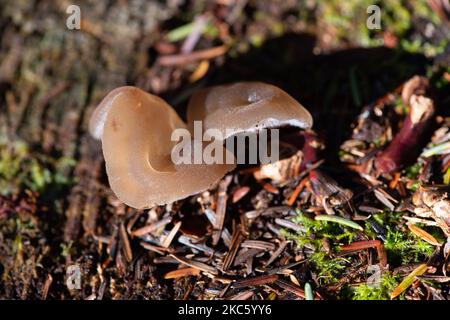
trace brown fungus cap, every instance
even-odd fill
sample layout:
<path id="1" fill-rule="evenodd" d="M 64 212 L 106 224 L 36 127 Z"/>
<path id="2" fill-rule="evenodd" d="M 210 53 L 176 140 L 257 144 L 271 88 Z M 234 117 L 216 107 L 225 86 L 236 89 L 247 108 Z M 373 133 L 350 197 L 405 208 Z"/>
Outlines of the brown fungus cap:
<path id="1" fill-rule="evenodd" d="M 171 151 L 177 142 L 171 141 L 171 135 L 174 129 L 187 127 L 169 104 L 159 98 L 134 87 L 122 87 L 114 90 L 105 97 L 92 116 L 89 130 L 94 137 L 101 136 L 103 152 L 110 186 L 119 199 L 131 207 L 142 208 L 169 203 L 203 191 L 219 180 L 228 171 L 234 168 L 234 165 L 193 165 L 185 164 L 175 165 L 171 159 Z"/>
<path id="2" fill-rule="evenodd" d="M 111 188 L 120 200 L 131 207 L 143 208 L 170 203 L 208 189 L 228 172 L 234 168 L 236 164 L 176 164 L 172 162 L 171 153 L 177 142 L 170 139 L 174 129 L 184 129 L 188 127 L 179 117 L 173 108 L 160 98 L 133 87 L 121 87 L 110 92 L 102 101 L 93 113 L 89 125 L 89 131 L 94 138 L 101 139 L 107 174 Z M 301 128 L 311 128 L 312 118 L 308 111 L 284 91 L 274 86 L 258 82 L 247 82 L 209 88 L 201 91 L 193 96 L 188 107 L 188 116 L 189 128 L 193 127 L 193 120 L 203 120 L 203 129 L 218 129 L 222 134 L 224 139 L 236 134 L 257 131 L 263 128 L 294 126 Z M 223 147 L 223 154 L 230 152 Z"/>
<path id="3" fill-rule="evenodd" d="M 216 86 L 204 89 L 194 93 L 189 103 L 187 113 L 187 119 L 191 130 L 194 121 L 203 121 L 203 130 L 214 129 L 218 129 L 225 138 L 238 134 L 256 131 L 263 128 L 271 128 L 287 126 L 292 126 L 307 129 L 312 127 L 312 118 L 309 112 L 297 101 L 284 91 L 277 87 L 272 85 L 260 82 L 241 82 L 236 84 Z"/>

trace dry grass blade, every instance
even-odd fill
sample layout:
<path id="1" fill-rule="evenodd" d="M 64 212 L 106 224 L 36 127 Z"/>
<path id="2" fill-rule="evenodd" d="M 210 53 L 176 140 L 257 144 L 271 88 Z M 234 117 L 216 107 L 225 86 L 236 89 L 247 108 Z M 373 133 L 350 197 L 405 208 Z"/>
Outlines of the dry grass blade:
<path id="1" fill-rule="evenodd" d="M 409 223 L 408 227 L 411 232 L 425 241 L 431 244 L 431 245 L 440 246 L 441 246 L 441 243 L 434 237 L 430 234 L 424 230 L 414 225 L 410 224 Z"/>
<path id="2" fill-rule="evenodd" d="M 195 249 L 206 253 L 210 255 L 212 255 L 215 253 L 213 249 L 201 243 L 193 243 L 189 237 L 182 235 L 178 237 L 178 242 L 182 244 Z"/>
<path id="3" fill-rule="evenodd" d="M 403 292 L 410 286 L 413 284 L 417 276 L 423 275 L 427 270 L 428 266 L 426 264 L 422 264 L 411 272 L 408 276 L 404 278 L 404 279 L 394 290 L 391 295 L 391 299 L 393 299 L 400 295 Z"/>
<path id="4" fill-rule="evenodd" d="M 193 73 L 191 75 L 188 80 L 192 83 L 197 81 L 204 77 L 209 69 L 210 65 L 210 63 L 208 60 L 204 60 L 200 62 L 200 63 Z"/>

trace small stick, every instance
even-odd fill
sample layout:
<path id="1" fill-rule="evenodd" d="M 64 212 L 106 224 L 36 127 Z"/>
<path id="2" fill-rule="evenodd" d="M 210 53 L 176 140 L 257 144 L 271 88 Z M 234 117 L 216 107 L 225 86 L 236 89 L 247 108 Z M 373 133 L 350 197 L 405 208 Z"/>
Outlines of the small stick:
<path id="1" fill-rule="evenodd" d="M 377 249 L 377 253 L 380 260 L 380 265 L 384 268 L 387 264 L 387 257 L 385 249 L 383 243 L 379 240 L 367 240 L 365 241 L 359 241 L 351 243 L 350 244 L 341 246 L 340 249 L 343 251 L 355 251 L 367 249 L 371 248 L 375 248 Z"/>

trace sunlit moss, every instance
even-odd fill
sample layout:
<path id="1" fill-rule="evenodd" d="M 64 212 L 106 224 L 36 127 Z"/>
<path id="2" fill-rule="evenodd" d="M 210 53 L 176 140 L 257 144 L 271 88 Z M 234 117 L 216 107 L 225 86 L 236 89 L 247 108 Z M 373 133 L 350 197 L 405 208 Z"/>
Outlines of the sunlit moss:
<path id="1" fill-rule="evenodd" d="M 298 215 L 292 220 L 304 228 L 304 230 L 297 233 L 283 232 L 286 237 L 293 240 L 300 246 L 306 246 L 315 250 L 309 258 L 312 268 L 316 271 L 319 283 L 326 284 L 336 283 L 339 279 L 342 273 L 348 265 L 348 261 L 343 258 L 333 256 L 323 250 L 323 239 L 326 238 L 338 241 L 352 242 L 357 233 L 354 229 L 347 228 L 335 223 L 323 221 L 317 221 L 310 218 L 298 209 Z"/>
<path id="2" fill-rule="evenodd" d="M 434 250 L 433 246 L 422 240 L 414 237 L 411 233 L 407 232 L 406 233 L 393 227 L 387 226 L 387 234 L 385 243 L 385 247 L 389 256 L 396 258 L 400 260 L 402 264 L 416 263 L 421 262 L 432 254 Z"/>
<path id="3" fill-rule="evenodd" d="M 5 142 L 0 142 L 0 194 L 6 195 L 16 193 L 23 188 L 38 192 L 44 192 L 50 185 L 66 185 L 71 183 L 71 180 L 64 172 L 75 164 L 74 160 L 69 158 L 63 157 L 56 159 L 38 154 L 32 153 L 29 149 L 28 145 L 20 141 L 17 141 L 9 143 Z"/>
<path id="4" fill-rule="evenodd" d="M 399 282 L 398 277 L 387 271 L 381 278 L 378 284 L 371 285 L 365 284 L 361 284 L 357 286 L 357 287 L 353 289 L 353 295 L 352 299 L 357 300 L 390 300 L 390 296 L 391 292 L 395 289 Z"/>

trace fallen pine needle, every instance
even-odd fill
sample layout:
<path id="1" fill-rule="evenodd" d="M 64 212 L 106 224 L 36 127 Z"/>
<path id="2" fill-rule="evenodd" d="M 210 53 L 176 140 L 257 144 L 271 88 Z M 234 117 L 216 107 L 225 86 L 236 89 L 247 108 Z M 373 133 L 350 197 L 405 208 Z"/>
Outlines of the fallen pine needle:
<path id="1" fill-rule="evenodd" d="M 242 186 L 244 187 L 241 187 L 234 192 L 232 198 L 232 203 L 235 203 L 242 199 L 245 195 L 247 195 L 250 190 L 251 189 L 247 186 Z"/>
<path id="2" fill-rule="evenodd" d="M 367 240 L 363 241 L 358 241 L 351 243 L 347 245 L 340 246 L 341 251 L 354 251 L 367 249 L 372 248 L 376 248 L 378 256 L 380 261 L 380 265 L 384 268 L 387 264 L 387 256 L 386 251 L 383 244 L 380 240 Z"/>
<path id="3" fill-rule="evenodd" d="M 305 295 L 305 300 L 314 300 L 314 296 L 313 294 L 311 285 L 307 282 L 304 287 Z"/>
<path id="4" fill-rule="evenodd" d="M 425 241 L 432 245 L 439 246 L 441 246 L 441 243 L 434 237 L 430 234 L 424 230 L 412 224 L 409 224 L 408 227 L 411 232 Z"/>
<path id="5" fill-rule="evenodd" d="M 199 269 L 191 267 L 187 267 L 185 268 L 174 270 L 169 272 L 164 275 L 164 279 L 173 279 L 188 276 L 195 276 L 199 275 L 201 271 Z"/>
<path id="6" fill-rule="evenodd" d="M 363 228 L 358 224 L 350 220 L 340 217 L 332 215 L 316 215 L 315 218 L 315 220 L 319 221 L 323 221 L 332 222 L 347 226 L 358 230 L 363 231 Z"/>
<path id="7" fill-rule="evenodd" d="M 182 65 L 191 63 L 199 61 L 199 60 L 212 59 L 216 57 L 221 56 L 227 52 L 227 46 L 223 45 L 221 46 L 215 47 L 207 49 L 195 51 L 191 53 L 183 54 L 168 55 L 160 56 L 158 60 L 159 64 L 163 66 L 171 66 Z"/>
<path id="8" fill-rule="evenodd" d="M 263 276 L 259 276 L 237 281 L 233 284 L 233 287 L 238 288 L 240 288 L 250 286 L 259 286 L 270 283 L 275 282 L 280 277 L 277 275 L 265 275 Z"/>
<path id="9" fill-rule="evenodd" d="M 306 184 L 307 180 L 305 177 L 298 185 L 295 189 L 291 196 L 290 197 L 287 203 L 290 206 L 292 206 L 300 193 L 304 188 Z"/>
<path id="10" fill-rule="evenodd" d="M 418 276 L 422 275 L 426 272 L 428 267 L 426 264 L 422 264 L 411 272 L 408 276 L 406 276 L 402 282 L 397 286 L 391 294 L 391 299 L 393 299 L 400 295 L 403 292 L 410 286 L 414 283 L 416 276 Z"/>
<path id="11" fill-rule="evenodd" d="M 202 60 L 195 70 L 191 75 L 188 80 L 192 83 L 197 81 L 204 77 L 204 76 L 207 72 L 209 69 L 210 64 L 208 60 Z"/>
<path id="12" fill-rule="evenodd" d="M 395 172 L 394 177 L 392 180 L 389 184 L 390 189 L 395 189 L 397 186 L 400 179 L 401 175 L 400 173 L 396 173 Z"/>

